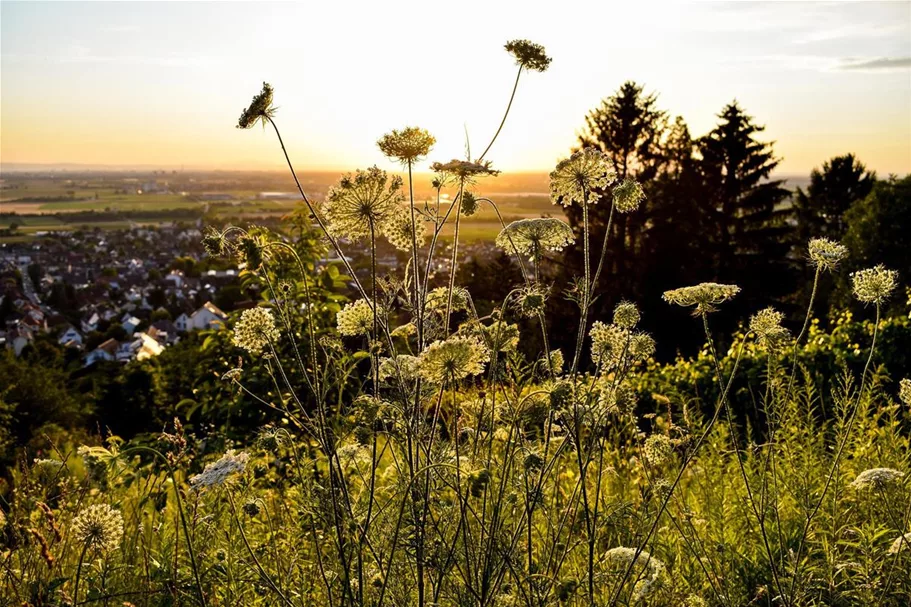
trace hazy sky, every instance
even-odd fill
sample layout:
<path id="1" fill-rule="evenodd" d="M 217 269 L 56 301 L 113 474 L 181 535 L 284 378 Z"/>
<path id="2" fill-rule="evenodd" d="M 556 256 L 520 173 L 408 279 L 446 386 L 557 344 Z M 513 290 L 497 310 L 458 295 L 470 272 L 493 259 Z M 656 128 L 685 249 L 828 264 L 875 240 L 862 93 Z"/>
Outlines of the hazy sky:
<path id="1" fill-rule="evenodd" d="M 488 157 L 505 170 L 548 170 L 571 146 L 588 110 L 630 78 L 658 93 L 660 107 L 685 118 L 695 136 L 711 129 L 721 108 L 734 98 L 766 128 L 766 139 L 775 141 L 783 173 L 805 173 L 833 155 L 852 151 L 879 174 L 911 172 L 911 2 L 646 3 L 638 2 L 479 2 L 315 1 L 303 3 L 50 3 L 0 1 L 2 68 L 0 75 L 0 161 L 7 163 L 155 164 L 164 167 L 277 168 L 282 160 L 272 132 L 236 130 L 236 117 L 265 80 L 276 87 L 277 122 L 299 169 L 347 169 L 374 164 L 389 166 L 374 144 L 384 131 L 412 124 L 429 129 L 439 141 L 430 161 L 463 157 L 466 127 L 476 154 L 485 146 L 501 118 L 515 74 L 513 61 L 501 47 L 510 38 L 527 38 L 543 44 L 554 60 L 549 72 L 524 74 L 508 124 Z"/>

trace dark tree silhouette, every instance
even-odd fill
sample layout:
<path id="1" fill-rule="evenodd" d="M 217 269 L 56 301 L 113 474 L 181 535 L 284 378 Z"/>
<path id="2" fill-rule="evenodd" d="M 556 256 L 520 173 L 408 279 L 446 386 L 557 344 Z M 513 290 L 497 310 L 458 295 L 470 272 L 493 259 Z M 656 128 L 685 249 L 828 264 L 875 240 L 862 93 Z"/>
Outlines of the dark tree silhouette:
<path id="1" fill-rule="evenodd" d="M 852 154 L 845 154 L 824 162 L 821 169 L 813 169 L 807 191 L 798 188 L 794 198 L 794 204 L 798 227 L 799 240 L 805 244 L 808 238 L 822 236 L 839 239 L 844 236 L 846 229 L 845 215 L 854 203 L 866 197 L 870 192 L 876 179 L 875 174 L 866 170 L 865 166 Z"/>

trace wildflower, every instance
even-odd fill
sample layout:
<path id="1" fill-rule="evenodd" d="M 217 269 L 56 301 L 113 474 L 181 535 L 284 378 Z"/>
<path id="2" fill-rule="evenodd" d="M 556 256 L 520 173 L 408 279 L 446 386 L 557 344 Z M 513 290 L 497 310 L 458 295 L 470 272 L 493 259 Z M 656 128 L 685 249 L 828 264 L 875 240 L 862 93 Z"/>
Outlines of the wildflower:
<path id="1" fill-rule="evenodd" d="M 256 437 L 256 444 L 265 451 L 275 451 L 285 445 L 290 444 L 291 438 L 290 434 L 286 429 L 269 424 L 260 429 Z"/>
<path id="2" fill-rule="evenodd" d="M 560 374 L 562 371 L 565 363 L 563 354 L 560 349 L 550 351 L 548 358 L 544 363 L 546 367 L 552 370 L 554 374 Z"/>
<path id="3" fill-rule="evenodd" d="M 808 249 L 811 265 L 817 267 L 821 270 L 833 270 L 838 264 L 842 260 L 847 256 L 847 248 L 835 241 L 825 238 L 814 238 L 809 241 Z"/>
<path id="4" fill-rule="evenodd" d="M 622 328 L 631 329 L 635 327 L 641 317 L 635 304 L 625 301 L 621 301 L 615 308 L 613 318 L 614 324 Z"/>
<path id="5" fill-rule="evenodd" d="M 474 193 L 466 190 L 462 195 L 460 205 L 460 209 L 463 216 L 472 216 L 478 211 L 478 200 Z"/>
<path id="6" fill-rule="evenodd" d="M 654 466 L 660 466 L 669 459 L 673 452 L 673 448 L 670 440 L 665 434 L 651 434 L 645 441 L 643 445 L 643 455 L 648 462 Z"/>
<path id="7" fill-rule="evenodd" d="M 517 291 L 514 300 L 514 306 L 520 315 L 529 318 L 535 317 L 539 314 L 544 312 L 548 293 L 546 288 L 539 285 L 533 285 L 524 287 Z"/>
<path id="8" fill-rule="evenodd" d="M 254 96 L 250 105 L 243 110 L 238 121 L 237 128 L 244 129 L 248 129 L 255 125 L 258 121 L 262 121 L 264 127 L 267 120 L 274 116 L 275 110 L 272 105 L 273 95 L 273 88 L 267 83 L 263 82 L 263 86 L 262 90 L 258 95 Z"/>
<path id="9" fill-rule="evenodd" d="M 454 159 L 446 163 L 434 162 L 431 166 L 431 170 L 438 173 L 451 174 L 455 176 L 465 183 L 471 183 L 477 177 L 488 175 L 498 175 L 500 172 L 491 168 L 492 163 L 488 161 L 473 162 L 469 160 L 462 160 Z"/>
<path id="10" fill-rule="evenodd" d="M 64 465 L 62 461 L 55 459 L 39 459 L 37 458 L 33 460 L 33 469 L 40 475 L 47 475 L 49 476 L 57 474 Z"/>
<path id="11" fill-rule="evenodd" d="M 898 554 L 899 552 L 911 549 L 911 532 L 898 536 L 893 542 L 887 552 L 890 555 Z"/>
<path id="12" fill-rule="evenodd" d="M 380 380 L 386 380 L 401 377 L 402 380 L 409 381 L 416 379 L 419 367 L 419 358 L 411 355 L 397 355 L 395 359 L 389 358 L 381 359 L 378 371 Z"/>
<path id="13" fill-rule="evenodd" d="M 242 509 L 247 516 L 251 517 L 255 517 L 260 513 L 261 509 L 261 504 L 259 500 L 251 499 L 246 501 L 242 507 Z"/>
<path id="14" fill-rule="evenodd" d="M 886 269 L 883 265 L 878 265 L 873 268 L 863 270 L 852 273 L 853 291 L 858 300 L 865 303 L 881 303 L 887 299 L 896 287 L 898 275 L 895 271 Z"/>
<path id="15" fill-rule="evenodd" d="M 490 351 L 507 352 L 515 350 L 518 345 L 520 334 L 517 324 L 508 324 L 503 321 L 495 321 L 491 326 L 481 326 L 485 342 L 489 345 Z"/>
<path id="16" fill-rule="evenodd" d="M 631 415 L 635 410 L 637 405 L 638 397 L 635 390 L 624 384 L 615 387 L 612 382 L 601 380 L 598 385 L 599 395 L 599 405 L 608 413 L 616 415 Z"/>
<path id="17" fill-rule="evenodd" d="M 218 257 L 226 254 L 230 252 L 233 247 L 224 232 L 220 231 L 213 227 L 208 226 L 202 239 L 203 247 L 209 256 Z"/>
<path id="18" fill-rule="evenodd" d="M 538 258 L 545 251 L 559 251 L 574 241 L 574 235 L 570 226 L 561 220 L 554 218 L 531 218 L 514 221 L 507 226 L 498 234 L 495 244 L 508 252 L 516 252 L 521 255 L 527 255 L 533 258 Z"/>
<path id="19" fill-rule="evenodd" d="M 645 198 L 644 192 L 640 184 L 632 178 L 626 178 L 618 185 L 613 190 L 613 201 L 615 209 L 621 213 L 628 213 L 636 210 Z"/>
<path id="20" fill-rule="evenodd" d="M 649 334 L 642 332 L 635 332 L 630 334 L 628 352 L 631 361 L 640 362 L 647 360 L 654 355 L 656 348 L 655 340 Z"/>
<path id="21" fill-rule="evenodd" d="M 416 127 L 406 127 L 400 131 L 395 129 L 379 138 L 377 144 L 383 154 L 389 158 L 397 160 L 404 165 L 410 165 L 423 159 L 429 152 L 436 140 L 427 130 Z"/>
<path id="22" fill-rule="evenodd" d="M 222 374 L 221 379 L 225 381 L 235 382 L 239 380 L 243 372 L 242 368 L 233 368 Z"/>
<path id="23" fill-rule="evenodd" d="M 760 344 L 774 350 L 783 342 L 789 338 L 789 331 L 780 325 L 784 315 L 773 308 L 769 307 L 752 316 L 750 320 L 750 330 L 755 333 Z"/>
<path id="24" fill-rule="evenodd" d="M 619 365 L 628 339 L 628 332 L 615 325 L 608 325 L 597 320 L 593 325 L 589 333 L 592 340 L 592 359 L 595 364 L 601 366 L 605 371 Z"/>
<path id="25" fill-rule="evenodd" d="M 394 213 L 384 224 L 381 228 L 382 233 L 395 248 L 401 251 L 411 251 L 414 237 L 418 247 L 422 246 L 426 238 L 426 228 L 424 222 L 417 222 L 413 224 L 410 214 L 403 210 L 402 212 Z"/>
<path id="26" fill-rule="evenodd" d="M 516 64 L 523 68 L 540 72 L 546 71 L 550 64 L 552 59 L 545 54 L 544 46 L 525 40 L 518 39 L 507 42 L 505 48 L 516 60 Z"/>
<path id="27" fill-rule="evenodd" d="M 118 548 L 123 534 L 123 519 L 121 513 L 107 504 L 96 504 L 88 507 L 77 515 L 73 521 L 71 530 L 78 543 L 105 552 Z"/>
<path id="28" fill-rule="evenodd" d="M 280 333 L 276 326 L 271 310 L 265 308 L 257 307 L 244 310 L 239 321 L 235 324 L 232 341 L 235 345 L 253 354 L 258 354 L 268 345 L 278 340 Z"/>
<path id="29" fill-rule="evenodd" d="M 426 296 L 425 301 L 425 307 L 427 311 L 445 313 L 448 304 L 450 300 L 449 295 L 449 289 L 446 287 L 440 287 L 430 291 Z M 464 287 L 454 286 L 452 290 L 451 304 L 449 304 L 452 311 L 463 311 L 469 309 L 470 293 Z"/>
<path id="30" fill-rule="evenodd" d="M 248 453 L 242 452 L 235 454 L 234 450 L 230 449 L 217 461 L 209 464 L 204 468 L 203 472 L 190 478 L 190 484 L 195 488 L 207 488 L 223 484 L 230 476 L 241 473 L 245 470 L 249 457 Z"/>
<path id="31" fill-rule="evenodd" d="M 483 372 L 484 363 L 488 360 L 487 349 L 474 338 L 461 336 L 455 336 L 443 341 L 436 341 L 428 346 L 420 356 L 418 368 L 420 375 L 430 382 L 441 383 L 457 381 L 471 375 L 476 375 Z"/>
<path id="32" fill-rule="evenodd" d="M 850 485 L 854 488 L 859 490 L 868 489 L 882 489 L 889 485 L 900 482 L 900 479 L 904 477 L 904 473 L 895 469 L 887 468 L 873 468 L 861 472 Z"/>
<path id="33" fill-rule="evenodd" d="M 344 336 L 352 336 L 367 335 L 371 333 L 374 325 L 373 310 L 369 300 L 361 299 L 348 304 L 336 314 L 338 333 Z"/>
<path id="34" fill-rule="evenodd" d="M 663 298 L 666 302 L 686 307 L 695 306 L 694 315 L 709 313 L 715 311 L 715 305 L 722 303 L 731 299 L 740 292 L 740 288 L 735 285 L 730 285 L 714 283 L 702 283 L 695 286 L 685 287 L 667 291 L 663 294 Z"/>
<path id="35" fill-rule="evenodd" d="M 354 175 L 348 174 L 341 178 L 338 184 L 330 189 L 327 195 L 324 212 L 329 225 L 330 232 L 335 236 L 358 240 L 371 235 L 371 228 L 381 232 L 383 224 L 401 209 L 400 203 L 405 199 L 401 192 L 402 180 L 399 176 L 389 177 L 386 172 L 374 166 L 364 171 L 359 169 Z"/>
<path id="36" fill-rule="evenodd" d="M 899 396 L 901 401 L 907 406 L 911 406 L 911 379 L 905 378 L 900 381 L 900 385 Z"/>
<path id="37" fill-rule="evenodd" d="M 616 179 L 616 173 L 610 169 L 607 157 L 599 149 L 588 147 L 574 153 L 570 158 L 560 161 L 550 175 L 551 196 L 554 203 L 560 202 L 565 207 L 571 206 L 573 202 L 580 204 L 596 204 L 602 195 L 598 190 L 609 187 Z"/>
<path id="38" fill-rule="evenodd" d="M 630 563 L 640 563 L 644 561 L 644 570 L 638 577 L 640 578 L 633 589 L 633 600 L 640 600 L 649 594 L 665 569 L 663 562 L 656 558 L 651 556 L 648 551 L 641 550 L 637 557 L 635 549 L 626 547 L 618 547 L 607 551 L 604 556 L 605 560 L 612 566 L 628 567 Z"/>

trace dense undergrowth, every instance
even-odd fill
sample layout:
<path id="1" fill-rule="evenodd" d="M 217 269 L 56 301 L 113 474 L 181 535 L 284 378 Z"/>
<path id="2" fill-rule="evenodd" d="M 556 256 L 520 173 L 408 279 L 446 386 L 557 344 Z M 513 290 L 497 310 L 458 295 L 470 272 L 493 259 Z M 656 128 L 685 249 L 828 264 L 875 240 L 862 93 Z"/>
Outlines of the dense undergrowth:
<path id="1" fill-rule="evenodd" d="M 911 594 L 909 410 L 911 382 L 890 378 L 879 364 L 883 349 L 907 342 L 910 321 L 904 316 L 881 318 L 883 304 L 897 292 L 897 273 L 879 266 L 852 276 L 856 298 L 869 305 L 870 320 L 842 319 L 831 332 L 822 332 L 812 320 L 812 298 L 803 325 L 790 332 L 774 309 L 757 311 L 721 353 L 711 332 L 712 313 L 740 292 L 736 285 L 705 283 L 664 293 L 668 304 L 689 307 L 706 334 L 706 348 L 697 358 L 663 366 L 653 362 L 654 340 L 638 328 L 639 312 L 632 302 L 618 305 L 612 318 L 588 318 L 607 247 L 555 218 L 527 219 L 505 225 L 497 241 L 521 266 L 522 281 L 492 313 L 479 316 L 469 292 L 455 284 L 460 217 L 491 201 L 473 193 L 472 182 L 495 171 L 485 158 L 497 135 L 478 158 L 434 164 L 437 192 L 453 188 L 453 204 L 408 200 L 412 163 L 428 154 L 435 140 L 426 131 L 411 127 L 382 137 L 379 149 L 408 170 L 409 186 L 376 167 L 343 177 L 321 205 L 301 193 L 305 210 L 341 263 L 318 270 L 292 242 L 259 228 L 211 230 L 204 241 L 210 253 L 237 257 L 264 289 L 264 303 L 236 317 L 230 333 L 238 363 L 223 373 L 225 385 L 278 415 L 278 422 L 239 442 L 201 426 L 189 433 L 176 419 L 161 435 L 127 443 L 110 436 L 101 445 L 53 449 L 14 471 L 15 490 L 3 507 L 0 559 L 4 603 L 20 605 L 626 605 L 906 605 Z M 618 215 L 635 209 L 644 194 L 638 183 L 617 180 L 599 151 L 587 147 L 560 163 L 551 176 L 554 202 L 569 206 L 609 205 Z M 545 303 L 552 294 L 538 269 L 542 258 L 576 242 L 584 250 L 584 272 L 567 295 L 580 310 L 574 351 L 549 350 Z M 343 254 L 343 241 L 368 240 L 373 252 L 380 237 L 411 255 L 397 276 L 357 278 Z M 835 241 L 814 239 L 806 251 L 817 283 L 829 280 L 846 251 Z M 239 126 L 270 125 L 277 133 L 267 84 L 242 115 Z M 522 73 L 545 70 L 551 60 L 532 42 L 508 43 Z M 431 284 L 443 225 L 455 224 L 443 280 Z M 344 307 L 317 294 L 337 281 L 351 283 L 360 297 Z M 522 325 L 545 344 L 534 357 L 521 353 Z M 202 415 L 220 404 L 198 403 Z"/>

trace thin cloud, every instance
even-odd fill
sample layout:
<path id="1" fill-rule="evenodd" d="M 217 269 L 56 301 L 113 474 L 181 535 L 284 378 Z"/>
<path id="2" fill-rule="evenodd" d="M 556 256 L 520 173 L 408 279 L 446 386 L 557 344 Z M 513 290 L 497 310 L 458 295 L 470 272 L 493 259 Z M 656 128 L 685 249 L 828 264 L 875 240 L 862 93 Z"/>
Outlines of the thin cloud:
<path id="1" fill-rule="evenodd" d="M 911 57 L 880 57 L 882 58 L 864 59 L 860 60 L 856 59 L 844 59 L 838 67 L 839 70 L 860 71 L 880 71 L 903 70 L 911 69 Z"/>

